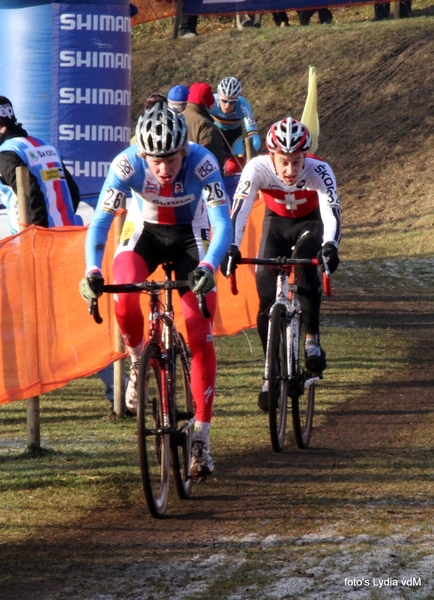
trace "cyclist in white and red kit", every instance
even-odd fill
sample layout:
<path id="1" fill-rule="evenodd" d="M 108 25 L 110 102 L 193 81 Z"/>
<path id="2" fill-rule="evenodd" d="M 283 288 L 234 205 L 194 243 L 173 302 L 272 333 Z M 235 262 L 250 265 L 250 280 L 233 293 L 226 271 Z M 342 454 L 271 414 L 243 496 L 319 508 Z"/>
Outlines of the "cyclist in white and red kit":
<path id="1" fill-rule="evenodd" d="M 307 154 L 312 142 L 308 128 L 295 119 L 288 117 L 272 125 L 266 136 L 267 155 L 258 156 L 249 161 L 242 171 L 235 194 L 232 212 L 233 232 L 233 243 L 226 258 L 220 267 L 225 275 L 229 255 L 233 257 L 235 265 L 240 256 L 239 248 L 253 203 L 258 192 L 262 193 L 266 206 L 258 258 L 272 258 L 283 256 L 297 258 L 319 258 L 327 264 L 332 274 L 339 265 L 338 246 L 341 235 L 340 206 L 334 173 L 328 163 L 316 156 Z M 299 294 L 306 333 L 305 360 L 306 368 L 313 373 L 320 374 L 326 367 L 325 354 L 320 345 L 319 334 L 319 324 L 321 297 L 321 285 L 317 267 L 309 266 L 298 270 Z M 258 332 L 265 354 L 269 320 L 268 309 L 275 299 L 276 281 L 271 269 L 259 265 L 256 272 L 256 282 L 259 299 L 259 310 L 257 318 Z M 268 382 L 264 382 L 258 401 L 259 407 L 265 412 L 268 408 Z"/>

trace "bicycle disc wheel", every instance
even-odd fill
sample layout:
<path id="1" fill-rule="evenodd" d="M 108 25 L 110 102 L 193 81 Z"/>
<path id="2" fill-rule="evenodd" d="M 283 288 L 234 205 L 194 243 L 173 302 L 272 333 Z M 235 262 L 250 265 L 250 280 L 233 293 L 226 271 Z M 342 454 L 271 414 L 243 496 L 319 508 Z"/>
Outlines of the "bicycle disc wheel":
<path id="1" fill-rule="evenodd" d="M 176 487 L 178 494 L 181 499 L 187 499 L 191 496 L 192 481 L 190 474 L 191 452 L 192 439 L 194 424 L 194 408 L 190 384 L 190 377 L 186 343 L 180 333 L 178 343 L 175 343 L 174 384 L 174 407 L 175 411 L 174 420 L 176 427 L 176 432 L 171 435 L 171 446 L 172 468 Z"/>
<path id="2" fill-rule="evenodd" d="M 269 347 L 267 348 L 268 360 L 268 380 L 269 384 L 268 401 L 269 427 L 272 447 L 275 452 L 281 452 L 283 448 L 286 429 L 288 388 L 287 357 L 287 329 L 286 310 L 285 306 L 277 304 L 274 308 L 269 326 L 270 330 Z"/>
<path id="3" fill-rule="evenodd" d="M 291 362 L 293 371 L 296 375 L 297 383 L 294 387 L 290 386 L 290 391 L 292 410 L 293 429 L 296 442 L 298 447 L 304 449 L 308 447 L 310 440 L 312 431 L 315 394 L 315 384 L 313 380 L 305 390 L 306 373 L 301 368 L 299 363 L 304 357 L 304 342 L 305 338 L 304 329 L 298 318 L 293 325 L 298 328 L 298 336 L 290 338 L 298 340 L 298 348 L 297 357 L 293 352 L 293 359 Z"/>
<path id="4" fill-rule="evenodd" d="M 150 342 L 145 348 L 140 360 L 138 384 L 138 400 L 137 423 L 139 458 L 143 490 L 150 511 L 153 516 L 159 518 L 163 516 L 167 505 L 169 489 L 169 471 L 170 465 L 169 456 L 170 442 L 168 433 L 163 433 L 162 374 L 160 359 L 160 349 L 154 344 Z"/>

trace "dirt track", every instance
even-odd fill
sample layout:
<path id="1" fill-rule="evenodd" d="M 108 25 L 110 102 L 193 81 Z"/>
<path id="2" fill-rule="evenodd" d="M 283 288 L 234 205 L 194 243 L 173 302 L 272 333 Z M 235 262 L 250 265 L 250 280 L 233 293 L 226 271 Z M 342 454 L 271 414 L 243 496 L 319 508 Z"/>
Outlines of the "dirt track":
<path id="1" fill-rule="evenodd" d="M 411 352 L 399 372 L 390 372 L 384 364 L 385 379 L 377 383 L 356 387 L 351 399 L 324 414 L 314 432 L 310 450 L 298 451 L 292 443 L 282 454 L 273 454 L 268 446 L 230 461 L 219 460 L 214 478 L 196 487 L 191 501 L 182 502 L 172 496 L 168 519 L 154 520 L 147 513 L 141 496 L 111 509 L 105 505 L 71 530 L 41 531 L 40 538 L 26 548 L 18 546 L 2 559 L 8 584 L 2 587 L 1 600 L 91 600 L 179 598 L 225 598 L 249 600 L 256 598 L 337 598 L 353 589 L 343 581 L 356 575 L 367 577 L 371 572 L 369 587 L 355 587 L 354 598 L 368 598 L 376 583 L 371 574 L 422 577 L 421 584 L 410 589 L 384 586 L 381 597 L 404 597 L 410 590 L 413 598 L 424 598 L 433 581 L 432 558 L 426 548 L 432 548 L 433 532 L 420 527 L 433 515 L 432 477 L 427 480 L 418 479 L 418 468 L 432 451 L 434 412 L 432 406 L 434 343 L 434 319 L 431 295 L 426 295 L 412 306 L 412 298 L 353 298 L 339 294 L 339 299 L 328 301 L 323 314 L 342 325 L 351 321 L 357 336 L 357 324 L 395 330 L 407 339 Z M 398 485 L 408 477 L 415 477 L 415 496 L 402 497 Z M 339 485 L 327 491 L 330 481 Z"/>

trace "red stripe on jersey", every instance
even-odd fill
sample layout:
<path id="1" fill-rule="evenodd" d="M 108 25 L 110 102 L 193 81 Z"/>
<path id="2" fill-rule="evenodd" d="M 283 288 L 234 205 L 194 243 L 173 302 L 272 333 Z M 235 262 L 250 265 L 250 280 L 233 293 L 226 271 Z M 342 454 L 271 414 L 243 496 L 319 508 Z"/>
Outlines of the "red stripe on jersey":
<path id="1" fill-rule="evenodd" d="M 283 190 L 270 189 L 272 190 L 261 189 L 264 200 L 268 208 L 280 216 L 288 218 L 294 218 L 303 217 L 309 214 L 319 207 L 318 195 L 316 191 L 310 190 L 297 190 L 293 192 L 286 192 Z"/>
<path id="2" fill-rule="evenodd" d="M 174 207 L 164 206 L 158 206 L 158 224 L 176 224 L 176 215 Z M 172 184 L 168 184 L 164 186 L 160 186 L 159 195 L 161 197 L 173 198 L 173 188 Z"/>
<path id="3" fill-rule="evenodd" d="M 42 145 L 34 138 L 30 136 L 29 135 L 26 139 L 33 145 L 36 147 L 38 147 Z"/>
<path id="4" fill-rule="evenodd" d="M 65 202 L 63 196 L 62 188 L 60 180 L 52 181 L 53 188 L 56 196 L 56 207 L 61 217 L 62 225 L 69 225 L 76 224 L 70 222 L 67 211 Z M 55 163 L 47 163 L 47 168 L 55 168 Z"/>

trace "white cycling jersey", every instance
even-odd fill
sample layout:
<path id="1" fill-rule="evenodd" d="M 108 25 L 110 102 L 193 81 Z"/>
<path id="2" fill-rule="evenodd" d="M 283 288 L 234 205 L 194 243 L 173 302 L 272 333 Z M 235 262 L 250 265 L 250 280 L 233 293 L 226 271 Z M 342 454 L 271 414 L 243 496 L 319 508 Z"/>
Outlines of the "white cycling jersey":
<path id="1" fill-rule="evenodd" d="M 277 175 L 270 154 L 256 157 L 249 161 L 242 171 L 238 185 L 234 195 L 234 201 L 232 211 L 232 217 L 234 233 L 234 244 L 239 247 L 243 236 L 247 220 L 258 192 L 262 193 L 268 212 L 274 213 L 284 218 L 293 219 L 305 218 L 309 219 L 310 214 L 317 221 L 318 208 L 324 227 L 323 243 L 332 241 L 337 247 L 341 237 L 340 214 L 340 204 L 337 192 L 335 177 L 331 168 L 326 162 L 313 155 L 307 155 L 303 169 L 297 182 L 291 186 L 286 185 Z"/>

